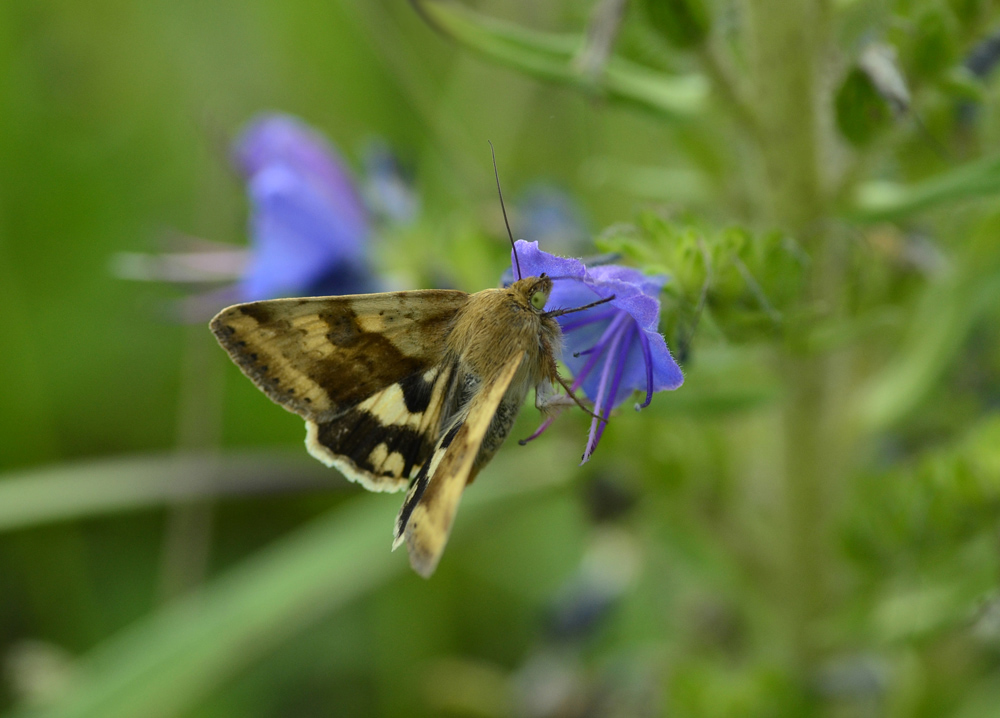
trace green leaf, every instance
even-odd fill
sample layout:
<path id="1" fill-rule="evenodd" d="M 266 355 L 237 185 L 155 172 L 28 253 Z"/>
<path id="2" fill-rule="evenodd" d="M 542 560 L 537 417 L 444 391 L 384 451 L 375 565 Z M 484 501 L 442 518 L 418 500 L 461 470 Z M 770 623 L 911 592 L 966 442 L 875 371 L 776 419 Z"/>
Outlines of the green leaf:
<path id="1" fill-rule="evenodd" d="M 982 81 L 964 66 L 955 66 L 940 77 L 939 82 L 942 89 L 956 98 L 970 102 L 981 103 L 985 101 L 985 93 Z"/>
<path id="2" fill-rule="evenodd" d="M 1000 304 L 1000 256 L 995 253 L 995 237 L 1000 228 L 1000 216 L 986 221 L 972 234 L 956 267 L 945 277 L 927 288 L 911 320 L 894 359 L 860 391 L 860 416 L 868 429 L 876 431 L 892 424 L 906 415 L 923 401 L 947 368 L 952 364 L 967 338 L 982 316 Z"/>
<path id="3" fill-rule="evenodd" d="M 910 50 L 914 71 L 921 76 L 929 77 L 943 71 L 954 64 L 957 59 L 957 44 L 956 39 L 957 29 L 952 15 L 947 9 L 933 6 L 917 16 L 911 42 Z"/>
<path id="4" fill-rule="evenodd" d="M 1000 156 L 993 156 L 959 166 L 936 176 L 908 186 L 892 182 L 872 181 L 861 185 L 857 190 L 854 205 L 848 214 L 861 221 L 880 221 L 908 216 L 917 212 L 928 210 L 945 203 L 995 195 L 1000 191 Z"/>
<path id="5" fill-rule="evenodd" d="M 390 529 L 395 506 L 376 497 L 367 497 L 319 519 L 262 552 L 192 596 L 179 600 L 128 628 L 87 655 L 78 663 L 75 681 L 59 701 L 45 709 L 14 712 L 19 718 L 123 718 L 137 716 L 153 718 L 177 715 L 190 707 L 224 680 L 298 630 L 406 569 L 405 557 L 389 553 Z"/>
<path id="6" fill-rule="evenodd" d="M 572 62 L 584 43 L 583 36 L 537 32 L 475 13 L 460 5 L 432 0 L 414 0 L 414 5 L 429 23 L 461 44 L 499 63 L 541 79 L 567 85 L 591 93 L 602 94 L 609 99 L 638 105 L 672 119 L 691 117 L 705 110 L 709 86 L 704 78 L 698 75 L 668 76 L 618 57 L 612 57 L 594 79 L 577 71 Z"/>
<path id="7" fill-rule="evenodd" d="M 983 312 L 1000 302 L 1000 277 L 990 281 L 981 281 L 967 287 L 956 286 L 960 282 L 950 282 L 928 292 L 896 359 L 863 390 L 862 416 L 869 429 L 876 430 L 889 426 L 912 410 L 922 401 L 955 356 L 976 321 Z"/>
<path id="8" fill-rule="evenodd" d="M 881 641 L 892 643 L 927 635 L 967 618 L 970 606 L 974 604 L 975 594 L 967 595 L 967 587 L 943 583 L 934 585 L 897 590 L 884 599 L 875 609 L 872 617 L 876 633 Z"/>

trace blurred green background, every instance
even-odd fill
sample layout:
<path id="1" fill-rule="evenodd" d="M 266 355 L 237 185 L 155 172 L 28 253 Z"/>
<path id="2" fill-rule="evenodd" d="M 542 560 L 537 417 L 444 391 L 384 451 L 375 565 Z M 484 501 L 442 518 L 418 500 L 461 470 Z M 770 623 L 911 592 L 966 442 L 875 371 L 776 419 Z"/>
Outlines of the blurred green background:
<path id="1" fill-rule="evenodd" d="M 990 0 L 694 0 L 420 3 L 355 0 L 214 2 L 7 0 L 0 7 L 0 700 L 3 716 L 419 716 L 1000 716 L 1000 86 L 992 68 L 1000 53 L 1000 6 Z M 291 112 L 326 133 L 357 171 L 373 138 L 388 142 L 411 171 L 421 210 L 412 223 L 383 227 L 372 243 L 372 261 L 393 287 L 494 287 L 509 259 L 486 140 L 493 142 L 518 235 L 518 195 L 539 180 L 567 190 L 590 225 L 578 245 L 544 247 L 567 255 L 614 251 L 636 267 L 669 274 L 661 326 L 687 380 L 641 413 L 622 407 L 590 463 L 577 467 L 589 419 L 573 411 L 527 448 L 510 441 L 467 494 L 439 572 L 424 582 L 389 547 L 398 498 L 367 494 L 305 455 L 301 420 L 274 406 L 232 367 L 205 327 L 167 322 L 162 307 L 184 290 L 114 277 L 116 253 L 157 251 L 177 233 L 245 245 L 247 200 L 227 157 L 229 139 L 259 110 Z M 538 424 L 529 406 L 513 432 L 520 439 Z"/>

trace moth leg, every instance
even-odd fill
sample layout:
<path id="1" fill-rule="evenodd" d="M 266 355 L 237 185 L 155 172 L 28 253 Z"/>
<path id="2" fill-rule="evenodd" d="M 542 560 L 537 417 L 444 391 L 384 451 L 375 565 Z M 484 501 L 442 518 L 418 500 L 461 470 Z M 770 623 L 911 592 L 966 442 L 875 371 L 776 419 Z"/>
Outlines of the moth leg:
<path id="1" fill-rule="evenodd" d="M 557 381 L 566 391 L 566 395 L 554 394 L 549 397 L 544 397 L 536 390 L 536 407 L 546 416 L 553 414 L 557 415 L 566 407 L 575 404 L 591 417 L 606 424 L 608 419 L 593 413 L 574 392 L 572 388 L 560 374 L 556 373 L 555 377 Z"/>
<path id="2" fill-rule="evenodd" d="M 555 391 L 551 383 L 547 382 L 540 382 L 535 388 L 535 408 L 546 418 L 558 416 L 565 409 L 575 405 L 573 399 L 566 395 Z"/>

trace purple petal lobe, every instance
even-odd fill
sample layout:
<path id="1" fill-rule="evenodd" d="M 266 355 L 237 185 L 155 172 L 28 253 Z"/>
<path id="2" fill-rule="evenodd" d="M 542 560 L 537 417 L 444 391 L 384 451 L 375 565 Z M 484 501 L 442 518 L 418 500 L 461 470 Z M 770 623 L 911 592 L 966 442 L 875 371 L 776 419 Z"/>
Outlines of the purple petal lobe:
<path id="1" fill-rule="evenodd" d="M 582 262 L 577 259 L 560 257 L 540 250 L 537 242 L 528 242 L 524 240 L 517 240 L 511 256 L 511 265 L 515 266 L 514 255 L 515 251 L 523 277 L 538 276 L 544 274 L 555 277 L 564 277 L 582 280 L 586 274 L 586 270 Z M 550 302 L 546 308 L 554 307 L 550 297 Z"/>

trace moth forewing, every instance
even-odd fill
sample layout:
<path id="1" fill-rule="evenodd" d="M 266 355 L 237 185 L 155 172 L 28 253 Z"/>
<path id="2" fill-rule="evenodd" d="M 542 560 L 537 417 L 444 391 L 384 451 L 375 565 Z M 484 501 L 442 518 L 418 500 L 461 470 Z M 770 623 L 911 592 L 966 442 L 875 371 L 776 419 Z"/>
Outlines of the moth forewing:
<path id="1" fill-rule="evenodd" d="M 467 409 L 442 436 L 425 471 L 418 475 L 405 500 L 396 524 L 395 548 L 405 539 L 412 568 L 422 576 L 428 577 L 434 572 L 447 542 L 462 493 L 474 470 L 483 442 L 490 430 L 511 384 L 522 365 L 525 352 L 519 351 L 507 357 L 496 375 L 489 380 L 471 398 Z"/>

